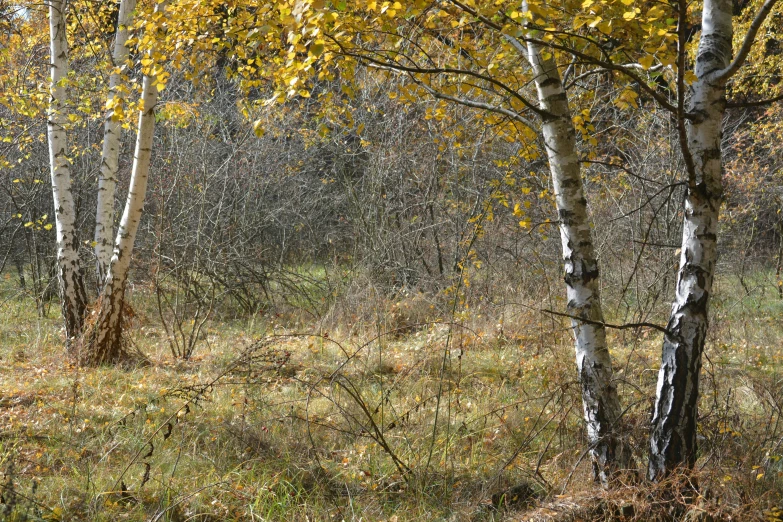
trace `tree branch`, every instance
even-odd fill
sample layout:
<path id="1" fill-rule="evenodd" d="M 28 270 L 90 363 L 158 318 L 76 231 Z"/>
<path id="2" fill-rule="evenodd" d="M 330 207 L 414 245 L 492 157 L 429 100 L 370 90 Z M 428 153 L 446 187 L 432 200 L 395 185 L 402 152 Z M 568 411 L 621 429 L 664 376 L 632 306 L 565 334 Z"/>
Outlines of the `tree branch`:
<path id="1" fill-rule="evenodd" d="M 619 169 L 625 172 L 629 175 L 633 177 L 652 184 L 660 185 L 664 185 L 664 183 L 642 176 L 634 172 L 625 166 L 614 163 L 608 161 L 594 160 L 580 159 L 580 163 L 591 164 L 596 164 Z"/>
<path id="2" fill-rule="evenodd" d="M 535 124 L 522 116 L 510 110 L 495 106 L 485 103 L 467 99 L 452 96 L 441 93 L 436 90 L 412 77 L 412 80 L 430 93 L 434 98 L 454 102 L 465 106 L 489 111 L 504 115 L 521 123 L 533 129 L 535 128 Z"/>
<path id="3" fill-rule="evenodd" d="M 742 102 L 727 102 L 726 108 L 741 108 L 760 107 L 772 104 L 778 101 L 783 100 L 783 94 L 764 100 L 749 102 L 750 101 Z"/>
<path id="4" fill-rule="evenodd" d="M 567 36 L 580 38 L 586 40 L 597 47 L 607 58 L 603 60 L 564 45 L 547 42 L 528 37 L 523 37 L 522 41 L 535 43 L 545 47 L 556 49 L 593 64 L 598 65 L 608 70 L 620 72 L 639 85 L 641 89 L 645 91 L 663 108 L 676 114 L 678 109 L 658 92 L 647 84 L 641 77 L 630 69 L 637 68 L 636 64 L 629 66 L 617 64 L 611 61 L 606 52 L 597 42 L 583 36 L 562 31 L 556 31 Z M 502 26 L 488 19 L 473 9 L 458 0 L 448 0 L 451 4 L 476 17 L 486 25 L 496 30 L 502 31 Z M 504 33 L 505 38 L 518 50 L 522 42 Z M 685 114 L 685 119 L 690 119 L 691 115 Z M 767 0 L 767 2 L 775 2 L 778 0 Z M 508 19 L 501 11 L 500 15 Z"/>
<path id="5" fill-rule="evenodd" d="M 549 47 L 572 55 L 581 59 L 587 63 L 591 63 L 599 66 L 611 71 L 615 71 L 624 75 L 633 81 L 643 90 L 649 95 L 663 108 L 673 113 L 677 114 L 677 107 L 673 105 L 663 96 L 659 92 L 652 88 L 637 74 L 631 70 L 633 68 L 623 65 L 617 64 L 613 62 L 596 58 L 586 53 L 568 47 L 568 46 L 551 42 L 546 42 L 535 38 L 525 37 L 524 40 L 530 42 L 535 43 L 544 47 Z M 687 113 L 685 115 L 686 120 L 691 118 Z"/>
<path id="6" fill-rule="evenodd" d="M 629 323 L 620 325 L 616 325 L 600 321 L 596 321 L 573 315 L 546 309 L 542 309 L 539 311 L 558 316 L 565 317 L 580 321 L 589 324 L 600 326 L 607 328 L 622 330 L 645 327 L 654 329 L 668 335 L 670 333 L 666 328 L 656 324 L 647 322 L 633 323 Z"/>
<path id="7" fill-rule="evenodd" d="M 755 42 L 758 31 L 764 23 L 766 19 L 778 0 L 766 0 L 757 14 L 750 26 L 746 34 L 741 47 L 734 59 L 727 68 L 710 74 L 708 78 L 710 82 L 723 82 L 729 79 L 742 65 L 746 59 L 750 50 Z"/>
<path id="8" fill-rule="evenodd" d="M 685 123 L 686 116 L 685 107 L 685 77 L 686 43 L 688 39 L 687 30 L 687 0 L 678 0 L 677 6 L 678 14 L 677 37 L 677 106 L 676 117 L 679 143 L 688 175 L 690 186 L 694 186 L 696 178 L 696 171 L 694 159 L 689 147 L 687 131 Z"/>
<path id="9" fill-rule="evenodd" d="M 358 52 L 353 52 L 345 47 L 339 40 L 332 35 L 324 35 L 333 41 L 340 49 L 339 54 L 372 64 L 377 66 L 411 74 L 434 75 L 446 74 L 447 75 L 463 75 L 472 77 L 483 81 L 500 89 L 519 101 L 526 107 L 541 117 L 547 119 L 551 119 L 554 117 L 549 112 L 541 109 L 536 105 L 532 103 L 509 86 L 498 80 L 489 76 L 471 70 L 447 67 L 422 67 L 417 65 L 411 66 L 402 65 L 385 58 L 381 59 Z"/>

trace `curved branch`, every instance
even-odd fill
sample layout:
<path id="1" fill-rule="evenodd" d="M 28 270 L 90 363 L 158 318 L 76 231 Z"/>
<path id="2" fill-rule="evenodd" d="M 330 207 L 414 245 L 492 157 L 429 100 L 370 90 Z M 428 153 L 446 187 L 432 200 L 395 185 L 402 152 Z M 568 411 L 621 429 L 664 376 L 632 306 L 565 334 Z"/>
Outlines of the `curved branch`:
<path id="1" fill-rule="evenodd" d="M 541 117 L 547 119 L 554 117 L 550 113 L 541 109 L 507 85 L 489 76 L 470 70 L 446 67 L 422 67 L 416 66 L 412 67 L 350 51 L 344 47 L 338 39 L 331 35 L 324 35 L 335 43 L 339 48 L 342 55 L 377 65 L 378 66 L 411 74 L 437 75 L 444 74 L 462 75 L 474 77 L 495 86 L 499 88 L 518 100 L 526 107 Z"/>
<path id="2" fill-rule="evenodd" d="M 448 95 L 439 92 L 427 85 L 414 79 L 412 80 L 429 92 L 434 98 L 449 101 L 469 107 L 485 110 L 501 114 L 519 122 L 531 128 L 535 128 L 533 122 L 510 110 L 482 102 Z"/>
<path id="3" fill-rule="evenodd" d="M 741 47 L 734 59 L 725 69 L 710 74 L 708 78 L 710 82 L 724 82 L 734 75 L 742 65 L 746 59 L 756 39 L 756 35 L 777 2 L 779 0 L 766 0 L 757 14 L 750 26 L 746 34 Z"/>

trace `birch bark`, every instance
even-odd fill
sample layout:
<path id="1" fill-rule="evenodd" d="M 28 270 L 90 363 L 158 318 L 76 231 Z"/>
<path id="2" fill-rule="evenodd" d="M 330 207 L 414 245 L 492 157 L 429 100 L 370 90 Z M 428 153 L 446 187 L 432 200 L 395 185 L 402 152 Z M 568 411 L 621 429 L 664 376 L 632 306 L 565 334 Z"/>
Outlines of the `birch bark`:
<path id="1" fill-rule="evenodd" d="M 50 29 L 50 67 L 51 81 L 47 128 L 52 189 L 55 212 L 58 275 L 62 310 L 65 324 L 66 346 L 70 352 L 73 348 L 73 340 L 81 334 L 82 330 L 87 301 L 78 251 L 78 241 L 75 225 L 75 208 L 71 185 L 70 161 L 67 155 L 67 138 L 65 127 L 68 120 L 66 88 L 63 84 L 67 76 L 69 67 L 65 17 L 67 6 L 67 0 L 49 0 Z"/>
<path id="2" fill-rule="evenodd" d="M 126 44 L 129 32 L 128 27 L 131 23 L 137 0 L 121 0 L 118 17 L 117 28 L 112 56 L 114 68 L 110 76 L 109 90 L 105 120 L 101 165 L 98 180 L 96 222 L 94 239 L 95 245 L 97 284 L 98 292 L 102 289 L 110 264 L 113 251 L 114 219 L 114 204 L 119 160 L 120 138 L 120 122 L 112 119 L 115 113 L 114 108 L 119 101 L 120 94 L 118 90 L 121 79 L 120 67 L 128 60 L 129 50 Z"/>
<path id="3" fill-rule="evenodd" d="M 563 255 L 569 314 L 591 321 L 572 320 L 575 343 L 576 360 L 582 391 L 583 407 L 595 477 L 606 484 L 618 467 L 629 467 L 630 455 L 622 439 L 620 427 L 621 407 L 613 376 L 612 362 L 607 346 L 599 289 L 599 268 L 595 255 L 583 189 L 579 160 L 575 147 L 575 132 L 565 91 L 554 58 L 543 58 L 541 47 L 528 41 L 527 57 L 533 69 L 540 107 L 552 116 L 543 120 L 543 135 L 556 197 Z"/>
<path id="4" fill-rule="evenodd" d="M 143 81 L 142 98 L 130 185 L 124 210 L 119 226 L 113 253 L 100 299 L 100 306 L 97 319 L 89 342 L 85 363 L 89 365 L 112 364 L 122 362 L 128 355 L 123 348 L 122 339 L 122 317 L 124 305 L 124 295 L 133 247 L 144 203 L 149 172 L 155 120 L 155 106 L 158 98 L 157 79 L 155 75 L 145 75 Z M 160 4 L 158 10 L 164 7 Z"/>
<path id="5" fill-rule="evenodd" d="M 688 192 L 686 199 L 680 263 L 676 286 L 676 293 L 662 348 L 662 363 L 659 372 L 650 440 L 648 478 L 655 481 L 662 478 L 679 466 L 692 468 L 697 458 L 697 412 L 701 361 L 708 324 L 708 302 L 711 295 L 717 257 L 717 239 L 719 210 L 723 195 L 722 176 L 723 169 L 721 148 L 722 124 L 726 106 L 725 92 L 727 81 L 741 65 L 757 32 L 777 0 L 767 0 L 752 24 L 737 58 L 732 63 L 733 9 L 731 0 L 705 0 L 702 13 L 702 33 L 697 52 L 694 72 L 697 79 L 693 84 L 687 112 L 691 117 L 687 130 L 687 146 L 683 152 L 690 161 Z"/>

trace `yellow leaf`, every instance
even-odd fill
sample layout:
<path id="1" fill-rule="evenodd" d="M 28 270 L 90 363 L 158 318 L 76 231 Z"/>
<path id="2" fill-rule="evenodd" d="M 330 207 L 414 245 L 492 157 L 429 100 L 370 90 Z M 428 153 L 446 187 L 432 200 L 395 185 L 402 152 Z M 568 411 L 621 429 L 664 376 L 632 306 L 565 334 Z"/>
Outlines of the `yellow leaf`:
<path id="1" fill-rule="evenodd" d="M 623 14 L 623 18 L 628 21 L 633 20 L 636 16 L 637 13 L 634 11 L 628 11 Z"/>
<path id="2" fill-rule="evenodd" d="M 645 70 L 648 70 L 652 65 L 654 61 L 654 57 L 651 55 L 646 55 L 639 59 L 639 62 Z"/>
<path id="3" fill-rule="evenodd" d="M 43 228 L 48 231 L 49 230 L 51 230 L 53 226 L 50 222 L 49 224 L 44 225 L 44 227 Z"/>
<path id="4" fill-rule="evenodd" d="M 261 120 L 258 120 L 253 123 L 253 130 L 256 136 L 260 138 L 263 137 L 264 133 L 264 129 L 261 125 Z"/>
<path id="5" fill-rule="evenodd" d="M 311 45 L 309 51 L 310 54 L 315 57 L 320 57 L 323 52 L 324 48 L 324 41 L 318 40 Z"/>

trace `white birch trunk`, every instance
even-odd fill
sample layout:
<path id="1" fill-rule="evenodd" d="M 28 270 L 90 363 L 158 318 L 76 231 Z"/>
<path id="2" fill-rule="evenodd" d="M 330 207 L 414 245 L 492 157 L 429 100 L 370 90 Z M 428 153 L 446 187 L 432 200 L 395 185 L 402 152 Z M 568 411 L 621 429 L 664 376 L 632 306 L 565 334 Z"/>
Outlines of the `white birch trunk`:
<path id="1" fill-rule="evenodd" d="M 75 225 L 75 208 L 71 185 L 70 161 L 67 155 L 67 137 L 64 127 L 68 120 L 66 88 L 62 83 L 68 72 L 68 50 L 65 15 L 67 4 L 66 0 L 49 0 L 51 69 L 50 100 L 47 125 L 52 189 L 55 213 L 58 273 L 61 301 L 66 333 L 66 346 L 70 350 L 74 339 L 81 334 L 87 301 L 84 286 L 78 251 L 78 241 Z"/>
<path id="2" fill-rule="evenodd" d="M 651 480 L 660 479 L 678 466 L 693 467 L 696 459 L 697 410 L 701 361 L 708 324 L 708 301 L 711 294 L 717 256 L 718 213 L 722 198 L 722 159 L 721 154 L 722 122 L 725 111 L 725 78 L 715 79 L 714 75 L 728 67 L 732 56 L 732 0 L 705 0 L 702 18 L 702 32 L 695 64 L 696 81 L 693 86 L 687 112 L 696 116 L 688 127 L 688 147 L 693 160 L 693 171 L 690 175 L 686 201 L 680 263 L 676 286 L 676 292 L 662 350 L 662 364 L 659 372 L 650 440 L 650 458 L 647 475 Z"/>
<path id="3" fill-rule="evenodd" d="M 125 207 L 120 223 L 109 268 L 101 295 L 99 314 L 90 342 L 86 363 L 92 365 L 120 363 L 127 355 L 122 347 L 122 316 L 124 304 L 124 295 L 133 247 L 142 213 L 146 192 L 150 163 L 155 120 L 155 108 L 158 93 L 155 76 L 145 75 L 143 80 L 142 99 L 130 185 Z"/>
<path id="4" fill-rule="evenodd" d="M 599 270 L 594 250 L 584 194 L 579 159 L 575 147 L 575 132 L 566 95 L 554 58 L 543 59 L 540 46 L 529 42 L 527 46 L 529 61 L 533 69 L 541 109 L 553 116 L 543 121 L 543 132 L 556 198 L 562 245 L 569 314 L 590 321 L 586 322 L 576 319 L 571 320 L 575 339 L 576 361 L 581 384 L 584 415 L 595 475 L 603 483 L 607 483 L 614 471 L 630 465 L 630 455 L 622 440 L 620 422 L 622 412 L 616 387 L 613 381 L 612 361 L 607 346 L 599 290 Z"/>
<path id="5" fill-rule="evenodd" d="M 118 87 L 121 81 L 120 67 L 127 61 L 129 53 L 126 43 L 128 39 L 128 30 L 136 4 L 136 0 L 121 0 L 118 17 L 118 22 L 113 51 L 113 70 L 110 76 L 108 100 L 107 104 L 110 108 L 106 111 L 101 165 L 98 182 L 96 222 L 94 239 L 95 245 L 97 284 L 99 292 L 102 288 L 110 265 L 113 248 L 114 203 L 118 170 L 121 126 L 119 121 L 113 121 L 114 105 L 118 100 Z"/>

